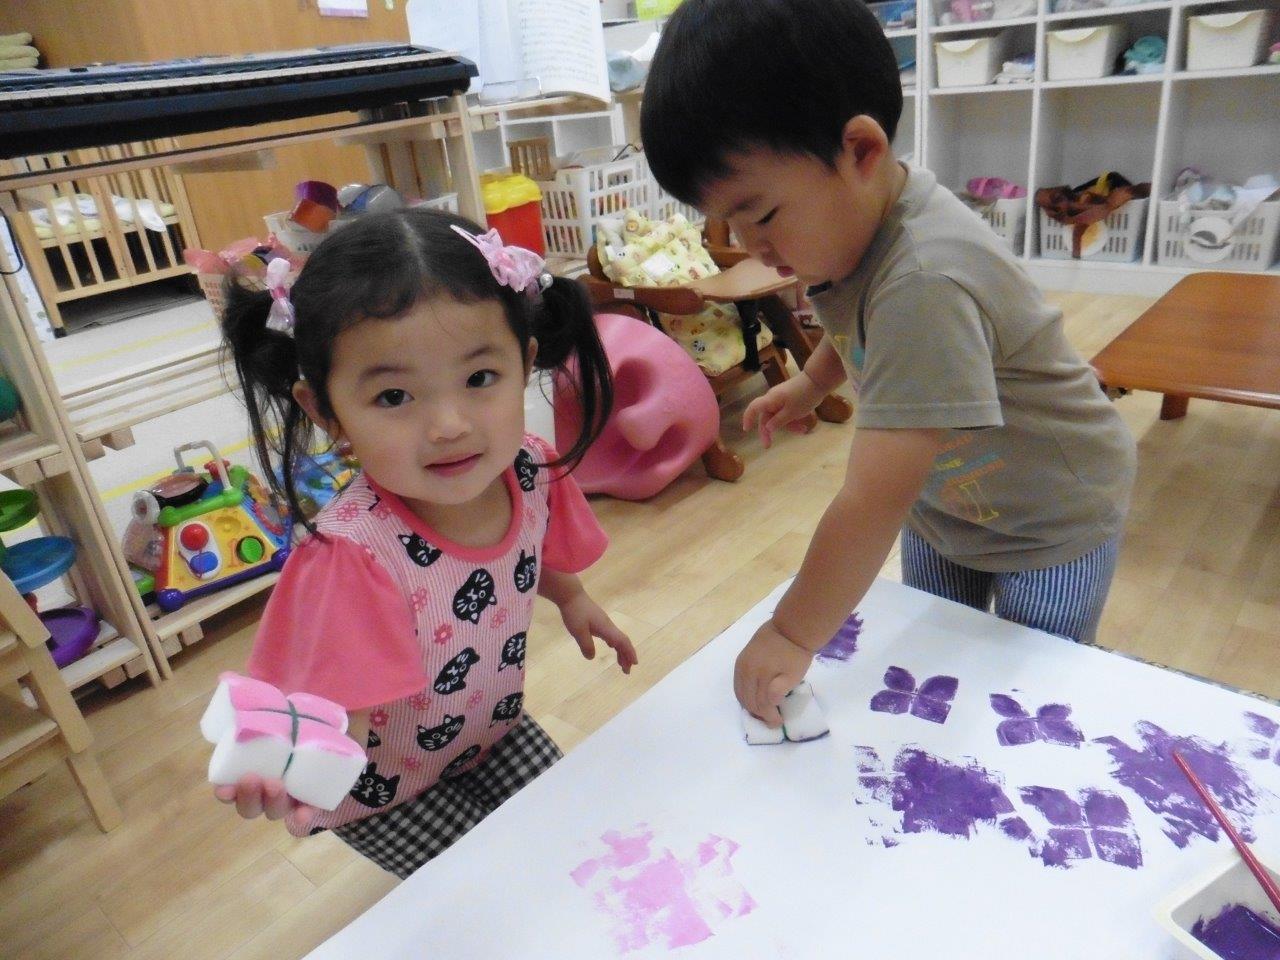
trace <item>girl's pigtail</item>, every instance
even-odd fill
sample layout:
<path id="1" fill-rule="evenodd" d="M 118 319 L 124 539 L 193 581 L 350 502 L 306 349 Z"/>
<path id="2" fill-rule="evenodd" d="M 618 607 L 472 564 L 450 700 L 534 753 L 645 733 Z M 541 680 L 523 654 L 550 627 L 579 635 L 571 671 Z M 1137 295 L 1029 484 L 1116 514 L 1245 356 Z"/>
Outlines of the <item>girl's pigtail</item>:
<path id="1" fill-rule="evenodd" d="M 576 387 L 582 415 L 582 426 L 579 435 L 551 466 L 572 470 L 582 459 L 591 443 L 598 438 L 613 408 L 613 383 L 610 365 L 593 318 L 591 306 L 585 289 L 576 280 L 555 276 L 550 286 L 542 291 L 540 304 L 535 314 L 531 331 L 539 343 L 533 366 L 545 370 L 563 367 Z"/>
<path id="2" fill-rule="evenodd" d="M 293 395 L 293 387 L 300 375 L 296 343 L 292 336 L 269 329 L 266 325 L 273 301 L 270 292 L 250 288 L 230 276 L 224 286 L 226 306 L 221 318 L 223 334 L 233 359 L 251 425 L 255 450 L 269 485 L 287 504 L 294 520 L 301 520 L 314 533 L 314 528 L 304 517 L 294 483 L 297 462 L 312 449 L 313 424 Z M 279 463 L 279 476 L 271 467 Z"/>

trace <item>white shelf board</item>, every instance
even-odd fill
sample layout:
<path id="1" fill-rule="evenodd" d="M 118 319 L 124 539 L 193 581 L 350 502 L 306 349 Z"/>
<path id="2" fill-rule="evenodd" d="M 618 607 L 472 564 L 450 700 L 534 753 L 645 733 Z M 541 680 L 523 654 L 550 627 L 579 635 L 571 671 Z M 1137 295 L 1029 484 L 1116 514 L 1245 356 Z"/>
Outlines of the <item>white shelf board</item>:
<path id="1" fill-rule="evenodd" d="M 216 613 L 269 588 L 278 581 L 280 573 L 271 572 L 205 596 L 192 600 L 176 611 L 166 614 L 153 604 L 147 608 L 154 620 L 154 627 L 158 636 L 162 640 L 175 636 Z"/>
<path id="2" fill-rule="evenodd" d="M 1130 85 L 1155 84 L 1161 83 L 1167 74 L 1144 74 L 1132 75 L 1116 74 L 1104 77 L 1066 80 L 1043 81 L 1039 85 L 1044 89 L 1064 89 Z"/>
<path id="3" fill-rule="evenodd" d="M 1097 18 L 1106 19 L 1153 11 L 1172 11 L 1173 5 L 1168 2 L 1146 2 L 1112 7 L 1049 13 L 1044 17 L 1047 23 Z"/>
<path id="4" fill-rule="evenodd" d="M 1208 70 L 1180 71 L 1173 74 L 1173 81 L 1178 82 L 1227 78 L 1237 78 L 1257 76 L 1280 76 L 1280 64 L 1264 64 L 1250 67 L 1213 69 Z"/>
<path id="5" fill-rule="evenodd" d="M 974 85 L 951 87 L 935 87 L 929 91 L 931 96 L 945 96 L 992 93 L 1004 93 L 1020 91 L 1032 91 L 1036 87 L 1033 81 L 1019 83 Z"/>
<path id="6" fill-rule="evenodd" d="M 970 32 L 997 32 L 1003 29 L 1036 24 L 1039 18 L 1034 16 L 1030 16 L 997 20 L 981 21 L 930 27 L 928 32 L 932 35 L 945 35 Z"/>
<path id="7" fill-rule="evenodd" d="M 889 40 L 916 36 L 918 32 L 918 28 L 894 28 L 885 30 L 886 36 Z"/>
<path id="8" fill-rule="evenodd" d="M 94 648 L 83 657 L 60 669 L 60 673 L 70 690 L 75 690 L 113 670 L 126 664 L 142 655 L 140 648 L 131 638 L 120 636 L 114 626 L 105 621 L 100 621 L 98 637 L 94 640 Z"/>

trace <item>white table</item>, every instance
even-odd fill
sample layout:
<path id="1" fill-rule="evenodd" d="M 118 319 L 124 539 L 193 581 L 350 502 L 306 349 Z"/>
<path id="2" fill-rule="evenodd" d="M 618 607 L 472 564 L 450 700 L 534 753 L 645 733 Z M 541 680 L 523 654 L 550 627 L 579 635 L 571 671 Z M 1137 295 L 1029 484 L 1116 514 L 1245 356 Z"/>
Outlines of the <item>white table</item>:
<path id="1" fill-rule="evenodd" d="M 654 958 L 877 958 L 1163 959 L 1174 954 L 1152 911 L 1168 894 L 1229 855 L 1229 841 L 1194 835 L 1181 848 L 1164 834 L 1165 821 L 1113 777 L 1112 752 L 1094 738 L 1111 736 L 1139 748 L 1136 720 L 1227 747 L 1257 796 L 1251 819 L 1263 857 L 1279 838 L 1280 765 L 1249 756 L 1262 739 L 1245 718 L 1246 711 L 1280 722 L 1280 710 L 1249 697 L 1105 652 L 1044 635 L 882 580 L 859 608 L 866 624 L 856 654 L 846 663 L 817 663 L 809 675 L 833 727 L 830 737 L 807 744 L 746 747 L 729 683 L 734 656 L 782 594 L 775 592 L 481 825 L 310 955 L 311 960 L 440 958 L 447 960 Z M 977 763 L 1001 778 L 1013 809 L 995 819 L 1021 818 L 1035 839 L 1014 840 L 994 822 L 978 822 L 967 839 L 931 831 L 902 833 L 904 815 L 876 798 L 865 746 L 887 766 L 909 745 L 957 764 Z M 1122 798 L 1131 813 L 1144 864 L 1134 869 L 1091 856 L 1048 867 L 1031 851 L 1049 835 L 1050 823 L 1019 791 L 1031 785 L 1070 789 L 1097 788 Z M 990 694 L 1010 694 L 1033 713 L 1044 703 L 1068 703 L 1085 742 L 1075 747 L 1046 742 L 1001 746 Z M 938 674 L 960 679 L 946 723 L 868 709 L 891 665 L 910 669 L 918 682 Z M 605 835 L 619 844 L 611 866 Z"/>

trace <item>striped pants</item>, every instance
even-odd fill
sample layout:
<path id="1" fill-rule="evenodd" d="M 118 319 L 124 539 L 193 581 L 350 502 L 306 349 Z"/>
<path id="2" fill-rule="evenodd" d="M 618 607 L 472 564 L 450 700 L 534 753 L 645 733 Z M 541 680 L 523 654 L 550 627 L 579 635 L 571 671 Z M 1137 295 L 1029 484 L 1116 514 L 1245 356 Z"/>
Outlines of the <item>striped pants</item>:
<path id="1" fill-rule="evenodd" d="M 1114 538 L 1074 561 L 1042 569 L 1000 573 L 983 572 L 967 568 L 946 559 L 913 530 L 903 527 L 901 551 L 904 584 L 985 611 L 992 611 L 1004 619 L 1079 642 L 1093 643 L 1116 566 L 1120 538 Z"/>

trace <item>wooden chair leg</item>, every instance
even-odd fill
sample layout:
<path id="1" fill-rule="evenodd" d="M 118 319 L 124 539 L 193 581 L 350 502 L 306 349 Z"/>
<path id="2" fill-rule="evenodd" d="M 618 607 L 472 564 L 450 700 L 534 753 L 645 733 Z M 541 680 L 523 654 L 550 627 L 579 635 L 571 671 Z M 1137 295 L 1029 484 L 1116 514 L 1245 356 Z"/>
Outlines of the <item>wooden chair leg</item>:
<path id="1" fill-rule="evenodd" d="M 102 832 L 108 832 L 121 824 L 123 816 L 106 779 L 94 756 L 86 752 L 68 755 L 67 761 L 73 776 L 85 797 Z"/>
<path id="2" fill-rule="evenodd" d="M 847 422 L 853 416 L 853 407 L 850 401 L 843 397 L 835 394 L 828 394 L 816 408 L 817 417 L 826 422 L 841 423 Z"/>
<path id="3" fill-rule="evenodd" d="M 721 438 L 717 437 L 714 442 L 702 455 L 702 461 L 708 475 L 712 478 L 728 482 L 735 482 L 741 478 L 745 469 L 745 465 L 741 457 L 731 451 L 723 442 Z"/>
<path id="4" fill-rule="evenodd" d="M 775 386 L 789 380 L 791 376 L 785 365 L 785 354 L 779 349 L 763 358 L 762 369 L 761 371 L 770 385 Z M 818 415 L 812 413 L 797 421 L 802 427 L 802 432 L 808 433 L 817 427 Z"/>

